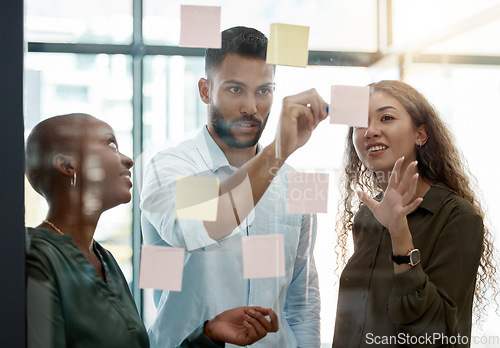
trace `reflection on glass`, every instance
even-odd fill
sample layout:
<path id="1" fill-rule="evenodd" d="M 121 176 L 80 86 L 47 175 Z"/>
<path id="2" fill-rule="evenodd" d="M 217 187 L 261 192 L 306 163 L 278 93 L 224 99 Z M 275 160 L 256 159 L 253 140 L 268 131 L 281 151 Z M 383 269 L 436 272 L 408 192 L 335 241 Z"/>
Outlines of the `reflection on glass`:
<path id="1" fill-rule="evenodd" d="M 46 54 L 29 53 L 26 62 L 26 89 L 25 136 L 27 137 L 32 128 L 40 121 L 49 117 L 62 114 L 79 112 L 92 114 L 113 126 L 120 144 L 120 151 L 130 156 L 132 155 L 132 109 L 131 104 L 132 86 L 129 57 L 118 55 L 102 55 Z M 105 248 L 109 249 L 117 260 L 128 281 L 132 281 L 132 269 L 131 258 L 132 254 L 131 241 L 132 216 L 131 203 L 117 207 L 104 213 L 99 222 L 95 237 Z M 25 189 L 26 209 L 25 220 L 26 226 L 37 226 L 44 218 L 48 208 L 42 198 L 27 183 Z"/>

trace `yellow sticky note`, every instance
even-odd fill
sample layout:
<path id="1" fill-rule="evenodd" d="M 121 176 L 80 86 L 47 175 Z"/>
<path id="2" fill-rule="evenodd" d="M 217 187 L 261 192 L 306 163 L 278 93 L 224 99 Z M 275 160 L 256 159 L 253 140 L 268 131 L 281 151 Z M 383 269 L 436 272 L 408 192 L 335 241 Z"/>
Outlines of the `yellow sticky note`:
<path id="1" fill-rule="evenodd" d="M 306 67 L 308 60 L 308 46 L 309 28 L 310 27 L 276 23 L 272 23 L 270 31 L 270 36 L 268 44 L 266 60 L 268 64 L 282 65 L 291 66 Z"/>
<path id="2" fill-rule="evenodd" d="M 219 182 L 218 178 L 213 178 L 189 176 L 178 178 L 176 185 L 175 218 L 179 219 L 198 220 L 207 221 L 215 221 L 217 217 L 219 190 Z"/>

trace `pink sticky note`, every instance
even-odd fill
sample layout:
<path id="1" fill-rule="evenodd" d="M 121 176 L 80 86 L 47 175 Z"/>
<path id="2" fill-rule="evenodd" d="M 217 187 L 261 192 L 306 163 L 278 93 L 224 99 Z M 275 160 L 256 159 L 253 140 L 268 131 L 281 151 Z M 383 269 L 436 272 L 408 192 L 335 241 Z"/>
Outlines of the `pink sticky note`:
<path id="1" fill-rule="evenodd" d="M 339 124 L 345 124 L 354 127 L 368 127 L 368 114 L 369 106 L 370 86 L 349 86 L 335 85 L 331 87 L 330 123 Z"/>
<path id="2" fill-rule="evenodd" d="M 327 173 L 310 173 L 290 172 L 288 179 L 288 201 L 287 210 L 289 214 L 302 214 L 325 213 L 327 212 L 328 197 L 328 189 L 329 177 Z"/>
<path id="3" fill-rule="evenodd" d="M 181 16 L 180 47 L 187 47 L 216 48 L 221 48 L 221 41 L 220 20 L 221 8 L 214 6 L 203 6 L 181 5 Z"/>
<path id="4" fill-rule="evenodd" d="M 181 291 L 182 287 L 182 277 L 183 271 L 185 250 L 182 248 L 142 245 L 139 281 L 139 288 L 149 288 L 163 290 Z"/>
<path id="5" fill-rule="evenodd" d="M 273 234 L 269 235 L 249 236 L 242 237 L 243 274 L 245 279 L 280 277 L 285 276 L 284 245 L 284 238 L 283 234 Z"/>

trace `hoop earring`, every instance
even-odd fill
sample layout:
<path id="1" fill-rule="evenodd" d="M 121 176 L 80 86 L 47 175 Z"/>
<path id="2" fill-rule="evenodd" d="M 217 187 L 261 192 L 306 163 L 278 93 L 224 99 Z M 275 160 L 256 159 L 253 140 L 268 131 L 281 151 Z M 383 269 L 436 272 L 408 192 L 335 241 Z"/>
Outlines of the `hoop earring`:
<path id="1" fill-rule="evenodd" d="M 419 143 L 417 148 L 418 148 L 419 151 L 422 147 L 422 143 Z"/>
<path id="2" fill-rule="evenodd" d="M 70 185 L 71 187 L 75 187 L 76 185 L 77 178 L 76 173 L 75 171 L 73 175 L 73 176 L 70 181 Z"/>

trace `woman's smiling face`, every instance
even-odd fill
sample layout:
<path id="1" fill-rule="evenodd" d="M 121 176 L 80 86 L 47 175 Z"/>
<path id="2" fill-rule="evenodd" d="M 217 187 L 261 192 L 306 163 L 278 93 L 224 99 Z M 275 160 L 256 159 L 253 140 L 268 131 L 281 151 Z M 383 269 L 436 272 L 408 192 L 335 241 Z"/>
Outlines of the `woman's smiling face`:
<path id="1" fill-rule="evenodd" d="M 376 92 L 370 96 L 368 127 L 358 127 L 354 129 L 353 136 L 353 142 L 358 156 L 361 162 L 368 168 L 378 174 L 384 175 L 391 171 L 397 159 L 404 156 L 406 165 L 415 160 L 417 148 L 421 141 L 421 129 L 426 126 L 416 127 L 411 117 L 400 102 L 395 98 L 383 92 Z"/>

